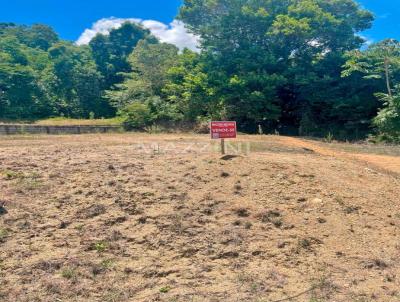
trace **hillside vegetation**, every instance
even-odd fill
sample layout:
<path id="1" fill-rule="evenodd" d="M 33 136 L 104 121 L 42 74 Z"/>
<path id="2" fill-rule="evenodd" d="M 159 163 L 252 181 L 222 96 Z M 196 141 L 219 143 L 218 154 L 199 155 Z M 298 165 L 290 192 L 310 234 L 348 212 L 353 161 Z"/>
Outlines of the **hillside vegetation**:
<path id="1" fill-rule="evenodd" d="M 122 117 L 126 129 L 140 129 L 157 124 L 171 125 L 183 122 L 200 123 L 214 119 L 236 120 L 241 131 L 306 135 L 313 136 L 331 136 L 341 139 L 361 139 L 371 134 L 387 141 L 398 141 L 400 128 L 400 43 L 390 38 L 368 46 L 359 34 L 373 25 L 374 15 L 352 0 L 222 0 L 208 1 L 184 0 L 178 17 L 199 39 L 199 51 L 179 50 L 175 46 L 159 42 L 148 30 L 137 24 L 127 23 L 111 31 L 109 35 L 98 34 L 88 45 L 78 46 L 68 41 L 62 41 L 50 27 L 38 24 L 30 26 L 0 23 L 0 119 L 36 120 L 51 117 L 59 117 L 92 119 Z"/>

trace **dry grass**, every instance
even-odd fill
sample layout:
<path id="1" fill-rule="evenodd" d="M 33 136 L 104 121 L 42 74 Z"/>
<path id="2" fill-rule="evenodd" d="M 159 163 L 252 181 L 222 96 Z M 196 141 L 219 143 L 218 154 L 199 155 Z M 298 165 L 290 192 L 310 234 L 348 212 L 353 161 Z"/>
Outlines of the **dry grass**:
<path id="1" fill-rule="evenodd" d="M 80 119 L 60 118 L 49 118 L 51 119 L 41 120 L 40 120 L 34 123 L 37 125 L 52 126 L 120 126 L 122 121 L 118 118 L 106 119 Z"/>
<path id="2" fill-rule="evenodd" d="M 390 166 L 374 170 L 375 163 L 333 150 L 328 155 L 329 145 L 272 136 L 241 136 L 237 142 L 252 142 L 255 151 L 225 160 L 211 148 L 203 148 L 208 141 L 208 136 L 174 135 L 112 134 L 107 135 L 10 137 L 0 140 L 0 225 L 0 301 L 30 302 L 121 301 L 185 301 L 298 301 L 302 302 L 349 301 L 399 301 L 400 232 L 399 176 L 391 170 L 400 160 L 392 156 Z"/>
<path id="3" fill-rule="evenodd" d="M 364 142 L 356 143 L 349 143 L 333 142 L 328 144 L 329 148 L 337 150 L 349 152 L 354 153 L 375 154 L 379 155 L 400 156 L 400 145 L 380 144 L 376 144 Z M 319 142 L 314 142 L 325 146 L 326 144 Z"/>

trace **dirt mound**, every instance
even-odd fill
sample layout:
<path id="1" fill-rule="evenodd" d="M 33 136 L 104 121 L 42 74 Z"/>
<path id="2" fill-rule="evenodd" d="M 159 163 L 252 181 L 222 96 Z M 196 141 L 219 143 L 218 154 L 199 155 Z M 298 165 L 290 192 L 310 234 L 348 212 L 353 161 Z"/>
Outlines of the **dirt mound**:
<path id="1" fill-rule="evenodd" d="M 324 154 L 309 146 L 285 146 L 278 137 L 243 137 L 243 141 L 266 142 L 262 150 L 223 161 L 218 153 L 191 152 L 140 152 L 137 142 L 172 143 L 179 147 L 189 141 L 208 142 L 204 136 L 143 136 L 126 134 L 101 136 L 27 138 L 0 143 L 0 200 L 4 200 L 7 211 L 0 215 L 0 301 L 19 301 L 259 301 L 395 301 L 400 298 L 400 244 L 400 230 L 399 178 L 383 171 L 376 171 L 357 160 Z"/>

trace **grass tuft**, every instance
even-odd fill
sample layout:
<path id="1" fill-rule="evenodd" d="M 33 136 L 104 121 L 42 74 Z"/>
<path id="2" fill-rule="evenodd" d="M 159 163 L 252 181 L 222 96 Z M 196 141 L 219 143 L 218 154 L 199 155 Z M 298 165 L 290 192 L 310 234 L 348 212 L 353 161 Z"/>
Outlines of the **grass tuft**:
<path id="1" fill-rule="evenodd" d="M 94 244 L 94 251 L 95 249 L 98 253 L 102 253 L 106 251 L 108 247 L 108 244 L 106 242 L 100 241 L 102 242 L 98 242 Z"/>
<path id="2" fill-rule="evenodd" d="M 66 279 L 71 280 L 76 279 L 77 277 L 77 273 L 75 269 L 71 267 L 65 267 L 61 272 L 61 276 Z"/>
<path id="3" fill-rule="evenodd" d="M 160 288 L 160 293 L 167 293 L 172 289 L 168 286 Z"/>

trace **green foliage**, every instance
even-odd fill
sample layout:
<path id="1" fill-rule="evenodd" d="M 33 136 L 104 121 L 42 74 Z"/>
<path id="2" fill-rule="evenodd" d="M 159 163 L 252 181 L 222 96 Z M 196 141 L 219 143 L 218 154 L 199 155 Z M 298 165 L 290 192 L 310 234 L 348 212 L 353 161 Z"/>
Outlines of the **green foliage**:
<path id="1" fill-rule="evenodd" d="M 376 126 L 379 133 L 378 138 L 387 141 L 399 141 L 400 135 L 400 56 L 400 42 L 392 39 L 389 39 L 372 45 L 365 52 L 354 51 L 347 54 L 347 61 L 344 67 L 343 76 L 348 77 L 355 73 L 362 74 L 364 79 L 374 86 L 375 90 L 375 96 L 383 103 L 383 107 L 379 110 L 377 115 L 373 120 L 373 125 Z M 385 89 L 387 93 L 381 93 Z"/>
<path id="2" fill-rule="evenodd" d="M 39 56 L 45 61 L 43 65 L 47 65 L 46 59 L 46 54 L 39 50 L 31 49 L 24 45 L 20 44 L 17 38 L 12 36 L 0 36 L 0 117 L 12 119 L 23 118 L 30 118 L 39 115 L 45 115 L 49 110 L 46 106 L 47 98 L 44 90 L 41 85 L 40 76 L 40 70 L 35 70 L 33 65 L 38 62 L 31 62 L 31 57 L 35 55 Z"/>
<path id="3" fill-rule="evenodd" d="M 213 89 L 208 86 L 208 76 L 204 68 L 201 56 L 196 53 L 189 50 L 184 50 L 182 54 L 180 54 L 176 61 L 176 64 L 167 71 L 167 81 L 162 91 L 166 98 L 167 102 L 176 108 L 183 120 L 190 121 L 195 121 L 200 117 L 207 115 L 214 110 L 211 103 L 211 99 L 213 95 Z"/>
<path id="4" fill-rule="evenodd" d="M 93 123 L 104 117 L 117 117 L 118 122 L 122 121 L 126 129 L 154 129 L 184 122 L 205 123 L 211 119 L 236 119 L 241 131 L 290 134 L 308 135 L 339 139 L 359 139 L 371 132 L 371 126 L 375 126 L 381 137 L 389 137 L 394 141 L 399 135 L 399 113 L 400 43 L 390 38 L 362 50 L 364 41 L 357 33 L 369 29 L 374 17 L 354 0 L 184 0 L 178 17 L 199 39 L 201 52 L 197 53 L 186 49 L 180 52 L 176 46 L 160 42 L 140 25 L 128 22 L 106 34 L 99 34 L 86 46 L 78 46 L 70 42 L 60 40 L 55 32 L 47 25 L 18 26 L 12 23 L 0 23 L 0 119 L 34 120 L 60 116 L 70 120 L 91 119 Z"/>
<path id="5" fill-rule="evenodd" d="M 178 57 L 178 48 L 173 45 L 164 43 L 154 44 L 147 42 L 149 41 L 141 40 L 128 59 L 132 69 L 136 75 L 148 83 L 153 94 L 157 95 L 161 95 L 162 89 L 165 85 L 167 80 L 167 71 L 175 65 Z"/>
<path id="6" fill-rule="evenodd" d="M 153 43 L 157 42 L 156 38 L 150 35 L 150 31 L 137 24 L 126 22 L 120 28 L 112 30 L 109 35 L 98 34 L 89 44 L 93 54 L 94 59 L 103 78 L 102 87 L 104 89 L 109 89 L 113 87 L 113 85 L 123 82 L 123 73 L 131 72 L 131 68 L 127 60 L 139 41 L 145 39 Z"/>
<path id="7" fill-rule="evenodd" d="M 113 105 L 117 108 L 123 108 L 133 102 L 145 102 L 156 95 L 161 95 L 161 91 L 167 80 L 167 72 L 176 62 L 178 55 L 178 50 L 175 46 L 163 43 L 161 44 L 150 44 L 148 41 L 141 40 L 128 59 L 133 72 L 124 74 L 125 80 L 120 84 L 115 85 L 115 90 L 108 91 L 107 95 Z"/>
<path id="8" fill-rule="evenodd" d="M 127 107 L 121 109 L 120 114 L 123 119 L 123 125 L 126 130 L 132 130 L 136 129 L 143 130 L 144 128 L 152 123 L 152 118 L 151 113 L 149 107 L 145 104 L 137 102 L 125 106 Z"/>
<path id="9" fill-rule="evenodd" d="M 334 140 L 334 135 L 330 132 L 326 135 L 325 140 L 325 142 L 330 143 L 332 143 Z"/>
<path id="10" fill-rule="evenodd" d="M 114 90 L 107 91 L 106 95 L 112 105 L 116 108 L 121 109 L 125 107 L 133 102 L 145 102 L 149 98 L 153 96 L 153 94 L 150 83 L 139 76 L 135 74 L 126 74 L 125 82 L 114 85 Z"/>
<path id="11" fill-rule="evenodd" d="M 387 94 L 377 94 L 377 97 L 384 103 L 384 107 L 379 111 L 377 116 L 374 120 L 374 125 L 378 128 L 381 138 L 387 137 L 384 140 L 391 141 L 400 141 L 400 85 L 396 85 L 394 93 L 391 97 Z"/>
<path id="12" fill-rule="evenodd" d="M 163 294 L 170 292 L 171 288 L 172 287 L 166 286 L 159 289 L 160 293 L 165 293 Z"/>
<path id="13" fill-rule="evenodd" d="M 101 95 L 101 84 L 102 78 L 92 57 L 89 48 L 83 47 L 78 47 L 70 43 L 62 42 L 54 45 L 49 51 L 49 55 L 53 62 L 52 74 L 54 75 L 51 79 L 46 82 L 49 84 L 49 89 L 53 93 L 54 102 L 58 113 L 70 117 L 89 118 L 91 111 L 97 116 L 102 116 L 107 115 L 110 108 Z"/>
<path id="14" fill-rule="evenodd" d="M 180 17 L 191 30 L 202 37 L 202 55 L 204 68 L 207 72 L 207 84 L 213 91 L 212 104 L 213 115 L 217 111 L 219 116 L 238 120 L 240 125 L 254 132 L 259 124 L 270 131 L 279 124 L 284 124 L 298 128 L 304 112 L 315 114 L 309 107 L 325 108 L 325 103 L 331 102 L 328 92 L 322 96 L 314 95 L 327 87 L 331 90 L 341 81 L 340 76 L 343 51 L 359 48 L 363 42 L 361 38 L 353 33 L 369 28 L 373 19 L 370 13 L 360 8 L 358 4 L 351 0 L 285 0 L 257 0 L 253 1 L 237 0 L 219 0 L 209 1 L 185 0 L 180 12 Z M 321 118 L 328 119 L 332 113 L 328 110 Z M 328 104 L 327 108 L 334 108 L 334 104 Z"/>
<path id="15" fill-rule="evenodd" d="M 33 25 L 32 27 L 18 26 L 11 24 L 3 24 L 0 29 L 0 118 L 13 119 L 35 119 L 53 116 L 88 117 L 91 111 L 97 116 L 108 116 L 113 114 L 113 110 L 106 100 L 102 98 L 101 85 L 102 78 L 93 59 L 89 48 L 76 46 L 68 42 L 59 42 L 58 38 L 52 29 L 44 25 Z"/>
<path id="16" fill-rule="evenodd" d="M 76 125 L 81 126 L 85 125 L 94 126 L 120 126 L 121 124 L 121 119 L 118 117 L 111 118 L 107 119 L 74 119 L 62 117 L 57 117 L 53 118 L 44 119 L 36 121 L 35 120 L 35 124 L 39 125 L 52 126 L 65 126 Z"/>
<path id="17" fill-rule="evenodd" d="M 22 36 L 22 42 L 32 48 L 38 48 L 42 50 L 47 51 L 51 46 L 59 41 L 58 35 L 54 31 L 51 27 L 41 24 L 35 24 L 30 28 L 25 28 L 25 32 Z"/>
<path id="18" fill-rule="evenodd" d="M 347 61 L 343 67 L 344 67 L 342 74 L 345 77 L 357 72 L 364 75 L 364 79 L 371 80 L 377 80 L 384 79 L 385 81 L 387 93 L 391 96 L 392 82 L 399 78 L 400 74 L 400 42 L 393 39 L 388 39 L 372 45 L 365 51 L 363 52 L 357 50 L 347 53 Z"/>
<path id="19" fill-rule="evenodd" d="M 177 105 L 173 103 L 164 100 L 157 96 L 148 99 L 147 104 L 152 116 L 152 120 L 157 123 L 161 122 L 162 123 L 175 122 L 183 120 L 183 115 L 181 111 Z"/>
<path id="20" fill-rule="evenodd" d="M 94 248 L 98 253 L 102 253 L 106 251 L 108 247 L 107 243 L 102 241 L 100 242 L 98 242 L 94 244 Z"/>
<path id="21" fill-rule="evenodd" d="M 168 71 L 176 65 L 178 60 L 178 48 L 172 45 L 163 43 L 150 43 L 142 39 L 139 43 L 128 59 L 131 65 L 133 72 L 125 74 L 125 82 L 115 85 L 115 89 L 107 92 L 107 95 L 113 105 L 120 110 L 120 114 L 125 118 L 124 124 L 126 129 L 142 129 L 154 122 L 162 122 L 177 121 L 182 119 L 182 114 L 176 104 L 167 100 L 163 89 L 169 80 Z"/>

